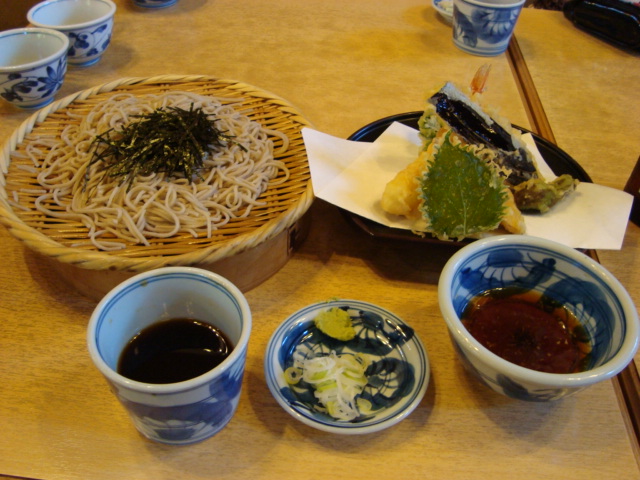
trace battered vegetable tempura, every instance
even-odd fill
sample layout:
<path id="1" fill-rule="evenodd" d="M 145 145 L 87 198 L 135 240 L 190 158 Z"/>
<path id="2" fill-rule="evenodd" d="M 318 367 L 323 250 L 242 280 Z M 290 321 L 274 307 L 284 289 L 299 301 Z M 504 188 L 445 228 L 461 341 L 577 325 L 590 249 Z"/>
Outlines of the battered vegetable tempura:
<path id="1" fill-rule="evenodd" d="M 472 177 L 477 170 L 478 165 L 487 164 L 477 153 L 478 149 L 461 141 L 460 137 L 446 128 L 442 128 L 426 149 L 422 151 L 416 160 L 397 174 L 395 178 L 387 184 L 381 200 L 382 208 L 387 212 L 414 220 L 414 227 L 416 231 L 430 232 L 442 239 L 451 239 L 450 231 L 455 231 L 461 233 L 462 238 L 472 236 L 501 227 L 511 233 L 524 233 L 525 229 L 523 217 L 515 204 L 514 198 L 494 167 L 489 169 L 495 182 L 501 184 L 501 197 L 498 205 L 491 206 L 498 216 L 497 222 L 487 225 L 467 225 L 457 228 L 462 222 L 458 222 L 440 230 L 434 230 L 433 222 L 429 221 L 429 208 L 424 202 L 424 197 L 421 193 L 425 184 L 425 178 L 436 161 L 442 145 L 449 135 L 448 141 L 453 145 L 471 147 L 470 153 L 477 159 L 477 165 L 470 165 L 466 177 L 460 177 L 463 167 L 458 163 L 448 175 L 441 172 L 435 182 L 439 182 L 444 197 L 436 202 L 445 206 L 454 203 L 453 207 L 472 204 L 474 208 L 489 207 L 486 196 L 487 184 L 482 184 L 474 189 L 474 181 Z M 469 213 L 465 218 L 469 219 L 472 215 Z M 485 210 L 483 214 L 491 214 Z"/>
<path id="2" fill-rule="evenodd" d="M 496 115 L 489 115 L 479 104 L 489 68 L 481 68 L 474 78 L 470 94 L 466 95 L 449 82 L 429 98 L 425 111 L 419 122 L 420 133 L 425 143 L 417 159 L 400 172 L 387 184 L 381 200 L 381 207 L 388 213 L 413 219 L 415 231 L 431 233 L 441 239 L 475 238 L 498 229 L 517 234 L 526 233 L 521 209 L 532 210 L 543 213 L 574 189 L 576 182 L 568 175 L 548 184 L 541 176 L 534 159 L 521 138 L 520 132 L 512 128 L 509 122 Z"/>

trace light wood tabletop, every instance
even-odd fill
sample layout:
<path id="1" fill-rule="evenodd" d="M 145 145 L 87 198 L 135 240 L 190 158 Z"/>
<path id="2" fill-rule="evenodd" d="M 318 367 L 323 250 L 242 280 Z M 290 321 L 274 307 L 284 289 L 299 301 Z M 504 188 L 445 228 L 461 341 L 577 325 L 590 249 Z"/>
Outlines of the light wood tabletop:
<path id="1" fill-rule="evenodd" d="M 573 157 L 586 171 L 595 183 L 623 190 L 640 157 L 640 99 L 636 89 L 640 82 L 640 54 L 622 50 L 576 27 L 560 12 L 526 9 L 516 25 L 517 41 L 536 90 L 555 143 Z M 629 292 L 636 305 L 640 305 L 640 254 L 640 227 L 630 221 L 621 250 L 601 250 L 597 252 L 600 262 L 620 280 Z M 636 357 L 636 365 L 640 365 L 640 353 Z"/>
<path id="2" fill-rule="evenodd" d="M 149 442 L 140 436 L 90 360 L 85 341 L 87 321 L 96 304 L 67 285 L 42 259 L 0 228 L 2 252 L 0 311 L 0 478 L 77 479 L 325 478 L 441 478 L 640 479 L 638 447 L 616 382 L 604 382 L 561 401 L 546 403 L 519 402 L 493 393 L 470 377 L 456 358 L 437 304 L 437 282 L 442 266 L 456 250 L 454 246 L 392 241 L 366 236 L 331 205 L 317 200 L 308 214 L 311 231 L 281 271 L 245 294 L 253 312 L 253 326 L 240 405 L 230 424 L 213 438 L 191 446 L 173 447 Z M 370 122 L 389 115 L 423 109 L 426 92 L 450 79 L 465 84 L 487 59 L 467 55 L 452 45 L 450 28 L 426 0 L 334 0 L 282 1 L 180 0 L 170 9 L 141 11 L 126 0 L 119 0 L 112 43 L 99 64 L 86 68 L 70 68 L 59 97 L 123 77 L 144 77 L 165 74 L 203 74 L 243 81 L 286 98 L 319 130 L 343 138 Z M 263 374 L 263 354 L 272 331 L 289 315 L 308 304 L 333 297 L 370 301 L 394 312 L 416 330 L 426 347 L 431 365 L 431 380 L 424 400 L 408 418 L 388 430 L 363 436 L 339 436 L 307 427 L 285 413 L 268 391 Z M 511 62 L 507 54 L 489 59 L 492 69 L 487 99 L 516 125 L 534 127 Z M 601 163 L 565 139 L 550 110 L 546 111 L 559 144 L 585 166 L 594 180 L 620 189 L 623 173 L 595 175 Z M 623 264 L 637 264 L 640 251 L 637 232 L 633 230 L 622 251 L 603 254 L 606 267 L 618 262 L 620 279 L 631 282 L 631 292 L 638 304 L 638 282 L 623 272 Z M 528 51 L 527 43 L 546 36 L 546 29 L 516 32 L 534 81 L 539 81 L 535 62 L 552 51 Z M 5 141 L 30 114 L 2 103 L 0 107 L 0 140 Z M 575 36 L 571 26 L 562 24 L 556 12 L 535 12 L 536 21 L 558 23 L 558 35 Z M 546 110 L 545 81 L 540 79 L 539 93 Z M 569 117 L 580 118 L 582 110 L 566 106 Z M 529 11 L 520 19 L 528 26 Z"/>

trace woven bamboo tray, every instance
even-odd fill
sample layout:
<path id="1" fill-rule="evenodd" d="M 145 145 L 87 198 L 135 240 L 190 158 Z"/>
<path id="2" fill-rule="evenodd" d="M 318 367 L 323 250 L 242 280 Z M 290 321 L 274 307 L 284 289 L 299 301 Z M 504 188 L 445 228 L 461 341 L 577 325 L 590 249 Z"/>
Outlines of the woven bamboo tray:
<path id="1" fill-rule="evenodd" d="M 262 282 L 285 264 L 296 242 L 304 237 L 306 224 L 302 217 L 313 201 L 309 167 L 300 129 L 310 124 L 294 107 L 281 98 L 252 86 L 235 81 L 203 76 L 184 76 L 167 75 L 147 78 L 125 78 L 76 93 L 53 103 L 30 116 L 7 141 L 0 152 L 0 222 L 6 226 L 11 234 L 31 249 L 41 254 L 66 278 L 82 292 L 97 299 L 118 283 L 133 274 L 165 266 L 188 265 L 210 269 L 228 278 L 245 291 Z M 275 157 L 286 163 L 291 177 L 284 183 L 269 187 L 259 198 L 265 205 L 254 207 L 247 218 L 235 219 L 214 232 L 210 238 L 195 238 L 187 233 L 164 239 L 150 240 L 150 246 L 132 244 L 113 252 L 100 251 L 92 246 L 71 246 L 87 238 L 87 228 L 80 223 L 46 216 L 33 207 L 38 194 L 26 195 L 25 190 L 42 188 L 37 184 L 36 174 L 20 167 L 21 163 L 33 166 L 30 160 L 25 160 L 15 153 L 22 151 L 31 139 L 40 134 L 58 134 L 68 123 L 81 121 L 67 116 L 67 112 L 81 115 L 89 111 L 94 105 L 117 92 L 125 92 L 142 95 L 162 93 L 171 90 L 191 91 L 199 94 L 241 100 L 233 105 L 237 110 L 268 128 L 285 133 L 290 139 L 289 149 Z M 13 207 L 14 191 L 20 191 L 18 207 Z M 274 151 L 282 144 L 274 138 Z"/>

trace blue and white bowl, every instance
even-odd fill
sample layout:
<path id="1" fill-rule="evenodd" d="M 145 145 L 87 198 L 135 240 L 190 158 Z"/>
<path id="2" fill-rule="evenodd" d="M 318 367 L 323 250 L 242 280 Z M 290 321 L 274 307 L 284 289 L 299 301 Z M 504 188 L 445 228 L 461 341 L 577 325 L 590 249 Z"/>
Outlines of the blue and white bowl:
<path id="1" fill-rule="evenodd" d="M 69 39 L 68 60 L 69 64 L 79 66 L 89 66 L 98 62 L 109 45 L 111 41 L 116 5 L 110 0 L 50 0 L 38 4 L 32 7 L 27 14 L 28 21 L 34 26 L 53 29 L 65 34 Z"/>
<path id="2" fill-rule="evenodd" d="M 37 28 L 21 28 L 0 32 L 0 98 L 20 108 L 39 108 L 52 102 L 56 93 L 60 90 L 66 73 L 67 65 L 67 51 L 69 42 L 66 36 L 54 30 Z"/>
<path id="3" fill-rule="evenodd" d="M 280 325 L 273 334 L 266 349 L 264 370 L 268 386 L 273 396 L 286 412 L 305 424 L 323 431 L 342 434 L 360 434 L 376 432 L 396 424 L 408 416 L 418 405 L 424 396 L 429 382 L 430 374 L 429 360 L 423 345 L 415 331 L 391 312 L 369 303 L 355 300 L 334 300 L 310 305 L 296 312 Z M 287 383 L 284 374 L 285 370 L 293 365 L 293 357 L 305 358 L 328 354 L 332 351 L 341 354 L 362 354 L 371 362 L 365 373 L 369 382 L 360 396 L 371 403 L 372 411 L 349 421 L 336 419 L 323 412 L 323 407 L 314 395 L 312 387 L 303 381 L 293 386 Z M 351 316 L 356 333 L 356 338 L 345 342 L 327 336 L 315 327 L 314 318 L 321 312 L 334 307 L 344 309 Z"/>
<path id="4" fill-rule="evenodd" d="M 140 7 L 154 9 L 163 8 L 171 6 L 177 3 L 177 0 L 133 0 L 134 4 Z"/>
<path id="5" fill-rule="evenodd" d="M 638 313 L 629 295 L 620 283 L 601 265 L 583 253 L 558 243 L 530 236 L 507 235 L 488 238 L 471 243 L 454 254 L 444 267 L 438 285 L 439 305 L 454 346 L 463 363 L 480 381 L 499 393 L 514 398 L 532 401 L 554 400 L 577 392 L 584 388 L 614 376 L 627 366 L 637 351 L 639 339 Z M 486 348 L 469 333 L 461 321 L 461 316 L 473 297 L 490 289 L 516 286 L 523 291 L 531 290 L 560 302 L 575 315 L 590 337 L 592 346 L 589 364 L 584 372 L 565 374 L 547 373 L 524 368 L 503 359 Z"/>
<path id="6" fill-rule="evenodd" d="M 471 0 L 453 0 L 453 41 L 456 46 L 470 54 L 481 56 L 494 56 L 503 53 L 507 48 L 513 32 L 515 25 L 526 0 L 499 0 L 493 1 Z"/>
<path id="7" fill-rule="evenodd" d="M 238 288 L 225 278 L 206 270 L 190 267 L 164 267 L 139 274 L 121 283 L 108 293 L 96 307 L 90 319 L 87 332 L 88 349 L 92 360 L 130 416 L 139 432 L 151 440 L 174 445 L 195 443 L 213 436 L 226 426 L 234 414 L 239 402 L 246 356 L 252 321 L 248 303 Z M 215 368 L 197 377 L 181 382 L 165 384 L 150 384 L 131 380 L 119 374 L 117 368 L 120 355 L 132 337 L 148 326 L 157 322 L 177 318 L 196 319 L 214 326 L 224 332 L 234 347 L 229 356 Z"/>

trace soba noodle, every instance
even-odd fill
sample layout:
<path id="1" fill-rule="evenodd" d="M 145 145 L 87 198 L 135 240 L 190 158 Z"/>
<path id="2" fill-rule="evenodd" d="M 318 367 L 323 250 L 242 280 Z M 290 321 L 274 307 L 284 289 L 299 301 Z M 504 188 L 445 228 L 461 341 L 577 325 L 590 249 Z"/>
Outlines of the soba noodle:
<path id="1" fill-rule="evenodd" d="M 266 129 L 217 99 L 188 92 L 170 92 L 165 94 L 140 97 L 125 93 L 117 94 L 97 105 L 76 125 L 67 125 L 59 139 L 32 143 L 27 152 L 39 169 L 38 182 L 46 191 L 35 202 L 37 209 L 49 216 L 82 222 L 88 229 L 89 240 L 100 250 L 116 250 L 132 243 L 148 245 L 151 238 L 166 238 L 185 231 L 195 237 L 208 236 L 232 219 L 248 216 L 253 206 L 259 205 L 258 197 L 266 190 L 267 185 L 285 182 L 289 173 L 283 162 L 274 159 L 272 136 L 282 139 L 282 152 L 288 148 L 288 139 L 283 133 Z M 216 128 L 235 138 L 223 148 L 207 153 L 199 179 L 167 178 L 162 172 L 137 177 L 131 186 L 117 178 L 103 178 L 99 171 L 101 162 L 90 163 L 93 153 L 90 147 L 96 135 L 129 123 L 134 115 L 150 113 L 160 107 L 171 106 L 188 110 L 192 106 L 216 117 Z M 47 150 L 47 154 L 42 162 L 42 152 Z"/>

